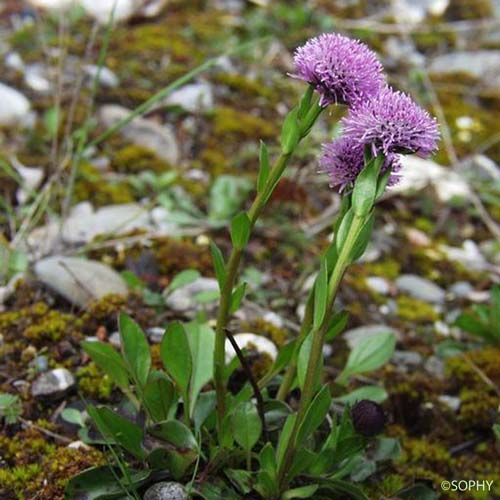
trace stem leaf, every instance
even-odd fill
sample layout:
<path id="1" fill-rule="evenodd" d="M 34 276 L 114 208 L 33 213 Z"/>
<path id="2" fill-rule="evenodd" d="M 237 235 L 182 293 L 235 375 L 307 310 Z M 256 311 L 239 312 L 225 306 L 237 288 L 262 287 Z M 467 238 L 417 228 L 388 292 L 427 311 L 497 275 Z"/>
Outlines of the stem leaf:
<path id="1" fill-rule="evenodd" d="M 257 188 L 258 194 L 262 192 L 268 179 L 270 170 L 269 156 L 268 149 L 265 143 L 261 139 L 260 144 L 260 151 L 259 155 L 260 163 L 260 167 L 257 182 Z"/>

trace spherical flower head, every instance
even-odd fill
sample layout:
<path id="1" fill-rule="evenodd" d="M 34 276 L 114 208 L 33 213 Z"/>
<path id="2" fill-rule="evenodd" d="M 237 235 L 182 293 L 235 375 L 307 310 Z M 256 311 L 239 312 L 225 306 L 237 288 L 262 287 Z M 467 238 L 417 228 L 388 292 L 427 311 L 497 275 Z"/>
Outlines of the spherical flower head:
<path id="1" fill-rule="evenodd" d="M 365 165 L 364 154 L 364 146 L 347 136 L 343 136 L 338 139 L 323 145 L 323 152 L 320 162 L 320 167 L 322 171 L 327 172 L 330 178 L 330 186 L 340 193 L 353 186 L 359 173 L 362 171 Z M 381 173 L 390 169 L 391 173 L 388 184 L 389 186 L 396 184 L 399 180 L 397 173 L 402 168 L 397 154 L 392 154 L 387 155 L 382 166 Z"/>
<path id="2" fill-rule="evenodd" d="M 305 45 L 297 49 L 294 56 L 295 72 L 292 76 L 304 80 L 313 86 L 320 95 L 320 105 L 324 107 L 330 104 L 342 104 L 353 105 L 359 101 L 376 95 L 384 85 L 383 68 L 375 53 L 364 44 L 358 41 L 336 34 L 323 34 L 315 38 L 310 39 Z"/>
<path id="3" fill-rule="evenodd" d="M 346 135 L 359 144 L 372 146 L 373 154 L 384 153 L 384 154 L 395 153 L 409 154 L 414 153 L 424 158 L 429 157 L 437 148 L 439 134 L 437 121 L 426 111 L 419 106 L 407 95 L 401 92 L 393 90 L 389 87 L 385 87 L 379 94 L 371 99 L 358 103 L 342 121 Z"/>
<path id="4" fill-rule="evenodd" d="M 351 416 L 354 428 L 359 433 L 367 437 L 375 436 L 383 431 L 386 421 L 384 410 L 379 404 L 369 400 L 361 400 L 354 405 L 351 410 Z"/>

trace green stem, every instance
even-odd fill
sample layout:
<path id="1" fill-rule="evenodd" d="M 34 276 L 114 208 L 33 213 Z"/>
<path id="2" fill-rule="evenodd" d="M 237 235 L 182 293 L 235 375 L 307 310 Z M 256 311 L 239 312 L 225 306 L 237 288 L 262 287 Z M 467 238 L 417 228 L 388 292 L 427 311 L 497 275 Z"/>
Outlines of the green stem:
<path id="1" fill-rule="evenodd" d="M 290 362 L 286 370 L 282 381 L 276 396 L 276 400 L 284 401 L 289 392 L 295 378 L 298 361 L 298 356 L 303 342 L 307 335 L 311 331 L 313 317 L 314 295 L 312 291 L 308 298 L 306 305 L 304 317 L 296 342 L 293 355 Z"/>
<path id="2" fill-rule="evenodd" d="M 285 487 L 286 473 L 292 464 L 293 459 L 296 449 L 296 438 L 304 417 L 314 396 L 317 384 L 318 368 L 320 365 L 325 335 L 329 325 L 329 319 L 338 290 L 339 285 L 346 270 L 350 263 L 350 256 L 361 231 L 366 221 L 366 218 L 354 215 L 347 237 L 341 249 L 336 263 L 329 280 L 329 292 L 327 308 L 328 312 L 319 328 L 313 331 L 313 339 L 303 389 L 301 395 L 297 417 L 293 428 L 290 437 L 278 475 L 280 486 Z"/>
<path id="3" fill-rule="evenodd" d="M 220 303 L 216 323 L 216 333 L 214 359 L 214 377 L 216 389 L 217 405 L 217 420 L 219 433 L 221 430 L 223 421 L 225 414 L 225 395 L 226 391 L 225 368 L 225 340 L 226 336 L 224 330 L 227 325 L 229 318 L 229 311 L 231 304 L 232 292 L 236 281 L 239 265 L 243 251 L 233 246 L 226 269 L 226 279 L 223 287 L 221 291 Z M 282 153 L 269 173 L 269 177 L 263 190 L 257 195 L 248 212 L 248 216 L 252 227 L 254 226 L 274 188 L 281 178 L 291 156 L 291 153 Z"/>

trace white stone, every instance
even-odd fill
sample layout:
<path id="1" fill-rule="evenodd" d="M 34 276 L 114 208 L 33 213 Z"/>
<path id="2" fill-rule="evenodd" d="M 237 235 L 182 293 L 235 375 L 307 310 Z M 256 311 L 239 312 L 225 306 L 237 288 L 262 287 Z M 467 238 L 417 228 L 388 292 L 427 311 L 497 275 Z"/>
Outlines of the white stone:
<path id="1" fill-rule="evenodd" d="M 23 181 L 22 186 L 17 190 L 16 195 L 17 200 L 20 205 L 24 204 L 27 200 L 31 192 L 32 192 L 39 187 L 41 183 L 44 176 L 43 169 L 38 167 L 26 167 L 20 164 L 15 166 L 15 168 L 18 173 Z"/>
<path id="2" fill-rule="evenodd" d="M 53 256 L 41 260 L 35 264 L 34 268 L 37 278 L 47 286 L 63 296 L 69 301 L 78 306 L 84 308 L 93 300 L 99 299 L 109 294 L 127 295 L 128 291 L 125 282 L 117 272 L 100 262 L 73 257 Z"/>
<path id="3" fill-rule="evenodd" d="M 240 333 L 233 336 L 240 349 L 249 348 L 254 348 L 260 353 L 269 355 L 273 361 L 276 359 L 278 352 L 276 345 L 269 339 L 263 336 L 252 333 Z M 226 338 L 225 349 L 225 353 L 226 363 L 229 363 L 236 354 L 229 340 Z"/>
<path id="4" fill-rule="evenodd" d="M 57 368 L 48 372 L 42 373 L 33 383 L 31 387 L 31 392 L 34 397 L 45 397 L 54 396 L 54 397 L 62 395 L 75 384 L 75 380 L 71 372 L 64 368 Z"/>
<path id="5" fill-rule="evenodd" d="M 391 290 L 390 283 L 384 278 L 376 276 L 371 276 L 366 278 L 366 283 L 371 290 L 382 295 L 388 295 Z"/>
<path id="6" fill-rule="evenodd" d="M 29 100 L 21 93 L 15 89 L 8 86 L 0 82 L 0 125 L 11 126 L 21 123 L 26 119 L 31 107 Z"/>
<path id="7" fill-rule="evenodd" d="M 165 99 L 164 104 L 167 105 L 177 105 L 190 112 L 195 113 L 212 109 L 214 105 L 214 99 L 212 87 L 208 82 L 200 82 L 186 85 L 176 90 Z"/>
<path id="8" fill-rule="evenodd" d="M 454 412 L 458 411 L 461 405 L 461 401 L 459 397 L 446 395 L 440 395 L 439 397 L 438 395 L 438 400 L 446 406 L 448 407 Z"/>
<path id="9" fill-rule="evenodd" d="M 179 159 L 179 150 L 174 133 L 168 126 L 159 124 L 147 119 L 136 117 L 129 123 L 122 128 L 120 132 L 126 139 L 137 145 L 150 149 L 161 158 L 173 164 L 177 163 Z M 119 105 L 105 105 L 100 108 L 99 117 L 104 126 L 111 127 L 123 119 L 129 116 L 131 111 Z"/>
<path id="10" fill-rule="evenodd" d="M 108 68 L 104 66 L 99 69 L 99 67 L 95 65 L 88 64 L 83 67 L 86 74 L 92 81 L 96 79 L 99 74 L 99 84 L 108 87 L 112 88 L 118 86 L 119 81 L 115 73 Z"/>
<path id="11" fill-rule="evenodd" d="M 196 296 L 201 293 L 208 292 L 214 292 L 219 290 L 219 286 L 217 280 L 210 278 L 200 277 L 194 281 L 180 288 L 173 291 L 166 299 L 166 305 L 172 309 L 178 311 L 186 311 L 195 308 L 197 305 Z"/>
<path id="12" fill-rule="evenodd" d="M 37 7 L 46 9 L 51 10 L 65 10 L 72 7 L 76 4 L 78 0 L 29 0 L 31 4 Z"/>
<path id="13" fill-rule="evenodd" d="M 431 303 L 442 304 L 445 300 L 446 294 L 444 290 L 432 282 L 417 275 L 407 274 L 401 276 L 396 279 L 396 284 L 400 292 L 402 292 L 416 299 Z"/>
<path id="14" fill-rule="evenodd" d="M 80 0 L 81 3 L 86 13 L 102 24 L 108 24 L 112 15 L 114 23 L 124 21 L 131 17 L 134 13 L 142 4 L 141 0 Z"/>
<path id="15" fill-rule="evenodd" d="M 440 201 L 447 202 L 456 197 L 467 199 L 470 195 L 470 189 L 464 178 L 450 168 L 446 168 L 430 160 L 425 160 L 416 156 L 406 155 L 402 155 L 401 160 L 403 167 L 401 171 L 401 179 L 399 183 L 394 186 L 387 189 L 387 196 L 398 194 L 414 193 L 424 188 L 429 185 L 433 186 Z"/>
<path id="16" fill-rule="evenodd" d="M 87 202 L 82 202 L 73 208 L 67 220 L 63 226 L 62 234 L 64 241 L 74 244 L 88 242 L 98 235 L 108 234 L 116 236 L 130 231 L 134 229 L 147 229 L 152 227 L 148 212 L 141 206 L 134 203 L 104 206 L 93 212 L 92 206 Z"/>
<path id="17" fill-rule="evenodd" d="M 440 248 L 446 255 L 448 259 L 458 262 L 471 269 L 480 271 L 489 269 L 489 265 L 476 243 L 470 239 L 463 242 L 462 248 L 452 247 L 445 245 L 441 245 Z"/>

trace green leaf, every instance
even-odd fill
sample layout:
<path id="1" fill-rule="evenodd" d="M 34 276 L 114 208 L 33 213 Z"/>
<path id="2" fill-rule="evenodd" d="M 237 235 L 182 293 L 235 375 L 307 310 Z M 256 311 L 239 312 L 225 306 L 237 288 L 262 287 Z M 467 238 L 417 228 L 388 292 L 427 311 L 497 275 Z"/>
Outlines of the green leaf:
<path id="1" fill-rule="evenodd" d="M 234 439 L 244 450 L 249 451 L 255 446 L 262 432 L 262 423 L 258 414 L 256 406 L 252 402 L 248 401 L 239 404 L 235 409 L 232 415 L 232 426 Z"/>
<path id="2" fill-rule="evenodd" d="M 137 458 L 141 459 L 145 458 L 145 454 L 142 448 L 143 432 L 141 428 L 106 407 L 96 407 L 91 405 L 86 408 L 89 415 L 94 421 L 100 433 L 106 438 L 110 437 L 118 444 Z"/>
<path id="3" fill-rule="evenodd" d="M 185 328 L 190 347 L 192 363 L 192 368 L 190 388 L 190 416 L 192 417 L 195 408 L 196 400 L 201 390 L 213 377 L 213 363 L 215 344 L 215 331 L 207 324 L 201 324 L 195 321 L 186 324 Z"/>
<path id="4" fill-rule="evenodd" d="M 341 374 L 337 377 L 337 382 L 341 384 L 345 384 L 350 376 L 377 369 L 389 360 L 392 356 L 394 352 L 396 341 L 394 333 L 390 332 L 384 332 L 378 334 L 372 335 L 363 339 L 354 347 L 349 356 L 345 367 Z"/>
<path id="5" fill-rule="evenodd" d="M 239 284 L 232 294 L 231 299 L 231 305 L 229 311 L 229 315 L 234 314 L 238 310 L 245 295 L 247 283 L 245 282 Z"/>
<path id="6" fill-rule="evenodd" d="M 284 425 L 279 438 L 278 445 L 276 453 L 276 461 L 278 469 L 281 465 L 284 455 L 286 449 L 291 436 L 291 433 L 294 426 L 297 415 L 296 413 L 289 415 Z"/>
<path id="7" fill-rule="evenodd" d="M 226 279 L 226 272 L 224 259 L 222 253 L 214 241 L 210 241 L 210 247 L 214 268 L 219 285 L 220 290 L 222 290 L 224 286 Z"/>
<path id="8" fill-rule="evenodd" d="M 167 289 L 168 293 L 172 293 L 172 292 L 189 284 L 197 280 L 200 276 L 199 271 L 192 269 L 187 269 L 177 274 L 173 279 L 169 285 Z"/>
<path id="9" fill-rule="evenodd" d="M 312 96 L 313 98 L 314 92 L 314 87 L 311 85 L 309 85 L 306 90 L 301 99 L 299 104 L 298 119 L 301 119 L 305 117 L 311 106 Z"/>
<path id="10" fill-rule="evenodd" d="M 44 114 L 43 118 L 43 122 L 48 135 L 48 138 L 52 139 L 57 135 L 59 126 L 59 107 L 53 106 L 47 110 Z"/>
<path id="11" fill-rule="evenodd" d="M 352 498 L 352 500 L 370 500 L 368 496 L 357 486 L 353 484 L 349 481 L 345 481 L 341 479 L 331 478 L 327 479 L 321 478 L 315 478 L 316 481 L 321 481 L 320 484 L 321 489 L 325 488 L 331 491 L 335 495 L 331 498 Z"/>
<path id="12" fill-rule="evenodd" d="M 309 485 L 300 487 L 288 490 L 283 493 L 282 500 L 289 500 L 297 498 L 302 499 L 311 498 L 315 494 L 319 487 L 320 486 L 316 484 Z"/>
<path id="13" fill-rule="evenodd" d="M 384 159 L 384 156 L 378 156 L 368 162 L 357 178 L 353 189 L 352 198 L 352 207 L 356 215 L 363 217 L 367 215 L 371 210 L 375 201 L 375 198 L 377 190 L 377 184 L 379 172 Z"/>
<path id="14" fill-rule="evenodd" d="M 261 139 L 260 144 L 260 151 L 259 153 L 260 165 L 257 182 L 257 190 L 259 193 L 262 192 L 268 179 L 270 170 L 269 155 L 267 147 L 265 143 Z"/>
<path id="15" fill-rule="evenodd" d="M 366 387 L 361 387 L 343 396 L 338 397 L 334 398 L 335 402 L 352 405 L 358 401 L 365 400 L 370 400 L 379 403 L 381 403 L 387 399 L 388 395 L 386 391 L 383 387 L 377 386 L 364 386 Z"/>
<path id="16" fill-rule="evenodd" d="M 216 407 L 216 395 L 215 391 L 208 391 L 200 394 L 196 401 L 195 408 L 193 414 L 193 419 L 196 433 L 198 432 L 205 423 L 209 417 L 214 411 Z"/>
<path id="17" fill-rule="evenodd" d="M 245 248 L 249 240 L 251 231 L 251 223 L 246 212 L 241 212 L 233 218 L 231 225 L 231 239 L 234 247 L 241 250 Z"/>
<path id="18" fill-rule="evenodd" d="M 224 472 L 227 477 L 239 492 L 245 495 L 251 492 L 252 488 L 253 480 L 252 473 L 246 470 L 236 469 L 225 469 Z"/>
<path id="19" fill-rule="evenodd" d="M 319 329 L 325 317 L 327 308 L 328 298 L 328 278 L 326 258 L 321 258 L 320 269 L 315 283 L 314 302 L 314 308 L 313 325 L 314 329 Z"/>
<path id="20" fill-rule="evenodd" d="M 331 317 L 327 332 L 325 336 L 325 341 L 331 341 L 340 333 L 344 330 L 347 325 L 348 319 L 349 319 L 349 315 L 347 311 L 340 311 Z"/>
<path id="21" fill-rule="evenodd" d="M 490 293 L 491 297 L 490 314 L 489 320 L 492 330 L 492 335 L 496 338 L 496 342 L 500 344 L 500 285 L 494 284 L 491 289 Z"/>
<path id="22" fill-rule="evenodd" d="M 370 241 L 374 224 L 375 216 L 373 211 L 368 217 L 360 232 L 358 236 L 351 252 L 350 258 L 350 262 L 354 262 L 360 258 L 364 253 Z"/>
<path id="23" fill-rule="evenodd" d="M 293 152 L 297 145 L 300 139 L 300 128 L 298 120 L 298 113 L 299 109 L 296 107 L 289 112 L 285 118 L 282 129 L 281 140 L 281 144 L 283 153 L 288 154 Z"/>
<path id="24" fill-rule="evenodd" d="M 391 168 L 388 168 L 387 170 L 380 175 L 378 180 L 376 193 L 375 197 L 375 201 L 377 201 L 383 194 L 386 188 L 391 176 L 392 172 Z"/>
<path id="25" fill-rule="evenodd" d="M 127 478 L 123 477 L 119 467 L 111 467 L 107 465 L 87 469 L 70 479 L 65 489 L 65 499 L 92 500 L 108 500 L 116 498 L 123 498 L 125 491 L 135 491 L 147 480 L 152 471 L 147 469 L 135 472 L 129 469 L 128 474 L 131 484 L 127 486 Z"/>
<path id="26" fill-rule="evenodd" d="M 124 361 L 111 345 L 100 342 L 83 341 L 81 345 L 83 349 L 100 368 L 122 389 L 128 389 L 129 383 L 129 376 Z"/>
<path id="27" fill-rule="evenodd" d="M 133 319 L 122 313 L 119 316 L 119 327 L 123 353 L 125 359 L 135 380 L 137 381 L 138 385 L 142 387 L 146 384 L 151 366 L 151 356 L 149 346 L 144 333 Z"/>
<path id="28" fill-rule="evenodd" d="M 185 401 L 189 400 L 189 385 L 192 372 L 192 360 L 189 342 L 186 333 L 182 324 L 178 322 L 173 322 L 168 327 L 162 339 L 160 346 L 160 356 L 167 372 L 177 385 Z"/>
<path id="29" fill-rule="evenodd" d="M 276 476 L 277 470 L 276 458 L 272 443 L 267 442 L 261 450 L 259 454 L 259 458 L 260 468 L 268 473 L 270 477 L 274 478 Z"/>
<path id="30" fill-rule="evenodd" d="M 176 398 L 175 390 L 172 383 L 164 372 L 156 370 L 151 373 L 148 382 L 144 388 L 142 397 L 144 405 L 153 421 L 156 422 L 162 421 L 168 419 L 170 410 Z"/>
<path id="31" fill-rule="evenodd" d="M 166 420 L 168 421 L 158 422 L 149 428 L 149 432 L 154 436 L 180 449 L 187 449 L 198 450 L 198 444 L 195 437 L 189 428 L 178 420 Z"/>
<path id="32" fill-rule="evenodd" d="M 373 456 L 373 460 L 378 461 L 392 460 L 396 460 L 400 458 L 402 454 L 402 450 L 399 438 L 379 437 L 377 447 Z"/>
<path id="33" fill-rule="evenodd" d="M 311 403 L 305 415 L 297 436 L 297 446 L 299 446 L 323 423 L 330 408 L 332 400 L 328 386 L 324 385 L 320 390 Z"/>
<path id="34" fill-rule="evenodd" d="M 253 184 L 251 180 L 243 176 L 221 175 L 216 178 L 211 188 L 209 202 L 209 219 L 217 221 L 228 221 L 240 208 L 253 188 Z"/>
<path id="35" fill-rule="evenodd" d="M 271 399 L 264 402 L 264 409 L 265 419 L 268 431 L 281 430 L 283 424 L 288 416 L 291 412 L 290 408 L 285 402 L 273 399 Z"/>
<path id="36" fill-rule="evenodd" d="M 337 233 L 335 236 L 335 241 L 336 251 L 340 252 L 346 240 L 350 230 L 354 217 L 354 212 L 351 207 L 345 214 L 341 222 Z"/>
<path id="37" fill-rule="evenodd" d="M 310 332 L 303 342 L 300 348 L 298 357 L 297 374 L 300 389 L 304 387 L 307 371 L 310 354 L 312 345 L 314 332 Z M 316 371 L 316 376 L 314 384 L 315 389 L 319 386 L 320 380 L 320 376 L 322 372 L 323 363 L 325 362 L 321 356 L 319 364 Z"/>
<path id="38" fill-rule="evenodd" d="M 67 422 L 76 425 L 80 427 L 85 427 L 85 420 L 83 416 L 82 412 L 74 408 L 65 408 L 61 414 L 61 418 Z"/>
<path id="39" fill-rule="evenodd" d="M 289 483 L 293 481 L 297 476 L 304 473 L 316 462 L 317 458 L 317 454 L 310 450 L 304 447 L 298 448 L 293 458 L 292 464 L 286 474 L 286 481 Z"/>

